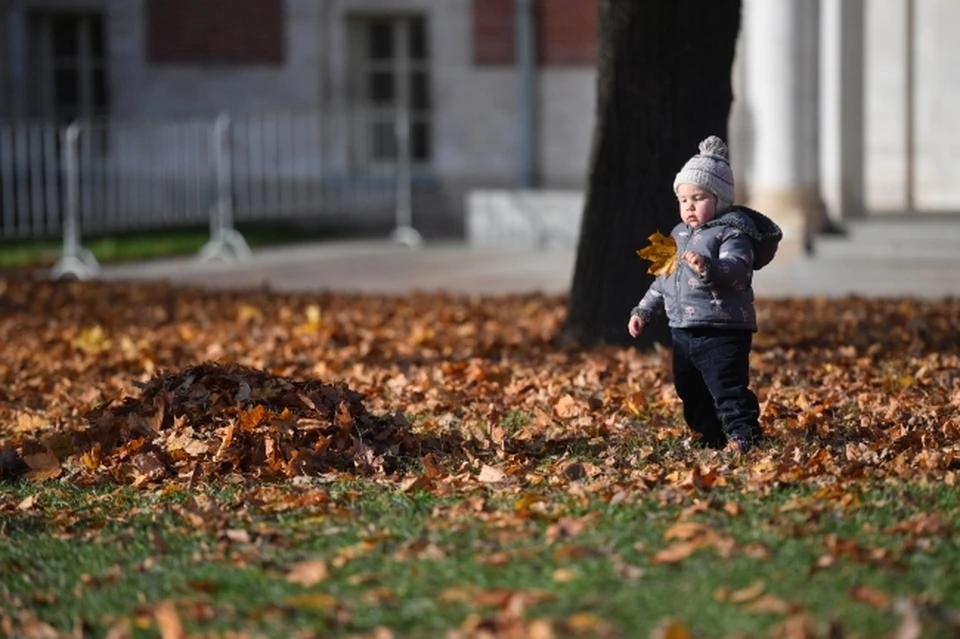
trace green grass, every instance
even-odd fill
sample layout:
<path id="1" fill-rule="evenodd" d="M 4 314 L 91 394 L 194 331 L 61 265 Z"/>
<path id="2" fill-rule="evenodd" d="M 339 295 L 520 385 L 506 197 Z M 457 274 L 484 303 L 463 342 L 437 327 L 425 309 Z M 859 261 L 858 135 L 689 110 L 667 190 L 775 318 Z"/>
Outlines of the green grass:
<path id="1" fill-rule="evenodd" d="M 324 488 L 306 488 L 258 486 L 201 487 L 193 492 L 215 497 L 223 514 L 199 528 L 179 511 L 189 496 L 180 490 L 150 494 L 121 489 L 111 492 L 46 484 L 7 485 L 0 495 L 0 609 L 13 616 L 28 609 L 63 631 L 82 619 L 97 637 L 125 618 L 140 637 L 159 637 L 150 609 L 161 600 L 173 598 L 188 629 L 209 632 L 239 630 L 286 638 L 299 629 L 314 628 L 324 636 L 355 636 L 386 625 L 398 636 L 441 637 L 473 613 L 492 617 L 496 611 L 477 604 L 476 593 L 500 590 L 549 593 L 525 610 L 527 619 L 552 619 L 559 629 L 575 613 L 590 612 L 627 636 L 645 637 L 664 616 L 681 620 L 702 636 L 763 636 L 785 619 L 781 613 L 751 612 L 743 605 L 717 599 L 717 590 L 735 591 L 764 579 L 767 593 L 809 611 L 823 637 L 830 622 L 840 622 L 849 637 L 889 636 L 900 622 L 891 607 L 880 611 L 850 597 L 855 587 L 868 586 L 894 597 L 922 598 L 954 607 L 960 606 L 960 550 L 956 530 L 923 538 L 890 530 L 898 523 L 937 512 L 949 523 L 960 517 L 960 497 L 953 488 L 885 484 L 855 495 L 860 504 L 851 508 L 806 487 L 785 487 L 766 496 L 720 489 L 706 496 L 712 507 L 688 516 L 735 543 L 728 557 L 707 546 L 677 564 L 655 563 L 653 554 L 671 544 L 663 535 L 695 501 L 677 492 L 640 491 L 613 505 L 606 498 L 544 493 L 545 501 L 529 510 L 539 516 L 517 516 L 514 497 L 480 487 L 473 497 L 485 500 L 485 510 L 465 507 L 464 498 L 402 493 L 393 487 L 360 482 L 330 486 L 328 504 L 284 507 L 284 495 L 323 494 Z M 330 576 L 311 587 L 291 583 L 284 579 L 292 563 L 317 558 L 327 561 Z M 834 540 L 853 540 L 876 558 L 841 553 L 830 566 L 816 567 Z M 947 627 L 926 626 L 924 637 L 953 637 Z M 247 531 L 251 540 L 228 540 L 227 530 Z M 558 535 L 558 525 L 583 520 L 586 526 L 566 525 L 572 536 Z M 15 506 L 31 495 L 37 501 L 23 511 Z M 734 515 L 721 507 L 732 502 L 740 508 Z"/>
<path id="2" fill-rule="evenodd" d="M 197 252 L 209 239 L 208 228 L 184 228 L 140 233 L 132 233 L 84 238 L 83 243 L 101 263 L 106 263 L 159 258 L 191 254 Z M 238 229 L 252 248 L 311 240 L 327 239 L 338 236 L 342 231 L 330 228 L 305 229 L 283 224 L 258 225 L 238 225 Z M 48 267 L 54 264 L 60 255 L 62 244 L 56 241 L 19 241 L 0 243 L 0 268 L 15 268 Z"/>

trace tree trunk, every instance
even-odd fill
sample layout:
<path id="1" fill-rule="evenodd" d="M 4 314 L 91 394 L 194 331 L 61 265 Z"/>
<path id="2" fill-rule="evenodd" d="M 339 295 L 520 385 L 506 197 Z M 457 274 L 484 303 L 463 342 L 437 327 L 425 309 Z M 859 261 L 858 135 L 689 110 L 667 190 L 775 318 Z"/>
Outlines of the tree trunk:
<path id="1" fill-rule="evenodd" d="M 725 139 L 732 98 L 731 71 L 740 24 L 741 0 L 600 0 L 598 79 L 598 97 L 588 189 L 572 286 L 562 340 L 586 346 L 597 343 L 652 345 L 654 341 L 670 342 L 665 318 L 646 329 L 639 340 L 631 339 L 626 329 L 629 313 L 654 279 L 635 251 L 648 245 L 648 236 L 657 231 L 667 235 L 680 218 L 671 183 L 686 160 L 698 152 L 698 143 L 712 133 Z"/>

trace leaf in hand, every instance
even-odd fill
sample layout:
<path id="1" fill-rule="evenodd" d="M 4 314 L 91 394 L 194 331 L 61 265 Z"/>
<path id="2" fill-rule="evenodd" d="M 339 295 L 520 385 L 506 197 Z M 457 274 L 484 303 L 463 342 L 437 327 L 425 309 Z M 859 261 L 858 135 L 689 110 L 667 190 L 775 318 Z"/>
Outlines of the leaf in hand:
<path id="1" fill-rule="evenodd" d="M 651 262 L 647 272 L 656 276 L 669 275 L 677 268 L 677 248 L 675 240 L 670 236 L 665 236 L 658 232 L 649 236 L 650 246 L 636 251 L 640 258 Z"/>

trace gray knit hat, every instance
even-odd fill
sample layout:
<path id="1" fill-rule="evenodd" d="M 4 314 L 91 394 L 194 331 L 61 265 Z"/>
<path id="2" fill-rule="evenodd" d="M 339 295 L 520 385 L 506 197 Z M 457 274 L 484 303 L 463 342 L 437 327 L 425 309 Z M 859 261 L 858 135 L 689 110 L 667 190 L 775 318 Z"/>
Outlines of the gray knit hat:
<path id="1" fill-rule="evenodd" d="M 673 186 L 675 191 L 680 184 L 690 184 L 698 186 L 714 194 L 717 198 L 717 214 L 726 211 L 734 202 L 734 177 L 729 161 L 729 152 L 726 144 L 718 136 L 709 136 L 700 143 L 699 147 L 700 153 L 688 160 L 676 177 Z"/>

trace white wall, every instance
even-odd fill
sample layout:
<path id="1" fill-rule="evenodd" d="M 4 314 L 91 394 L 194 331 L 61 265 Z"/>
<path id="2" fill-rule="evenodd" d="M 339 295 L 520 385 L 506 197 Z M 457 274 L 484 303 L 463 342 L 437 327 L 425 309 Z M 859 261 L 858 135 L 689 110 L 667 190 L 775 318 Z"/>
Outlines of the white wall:
<path id="1" fill-rule="evenodd" d="M 286 20 L 287 38 L 287 55 L 283 66 L 241 67 L 151 65 L 146 58 L 146 21 L 144 17 L 145 0 L 107 0 L 109 5 L 108 40 L 111 55 L 110 66 L 112 109 L 116 117 L 173 117 L 215 114 L 225 109 L 252 110 L 315 108 L 319 103 L 319 72 L 323 45 L 319 27 L 320 5 L 314 0 L 287 0 Z"/>
<path id="2" fill-rule="evenodd" d="M 957 36 L 960 25 L 960 4 L 954 0 L 913 0 L 916 12 L 914 84 L 916 90 L 914 112 L 914 196 L 916 209 L 927 212 L 960 210 L 955 185 L 960 184 L 960 90 L 960 40 Z M 866 202 L 868 210 L 878 213 L 901 213 L 906 207 L 907 146 L 906 67 L 907 58 L 905 21 L 907 0 L 867 0 L 866 65 Z"/>

